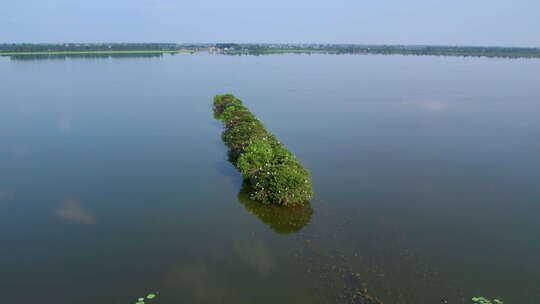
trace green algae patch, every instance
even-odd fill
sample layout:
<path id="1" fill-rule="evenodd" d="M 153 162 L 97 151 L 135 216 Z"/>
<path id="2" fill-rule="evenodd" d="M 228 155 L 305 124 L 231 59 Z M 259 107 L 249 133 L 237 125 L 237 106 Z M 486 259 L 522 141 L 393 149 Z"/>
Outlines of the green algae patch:
<path id="1" fill-rule="evenodd" d="M 309 172 L 287 148 L 272 134 L 268 131 L 255 115 L 244 106 L 241 100 L 230 94 L 215 95 L 213 105 L 214 117 L 222 121 L 225 128 L 221 138 L 229 149 L 229 158 L 249 184 L 250 194 L 250 199 L 267 204 L 273 204 L 287 206 L 296 206 L 305 204 L 313 197 L 312 180 Z"/>

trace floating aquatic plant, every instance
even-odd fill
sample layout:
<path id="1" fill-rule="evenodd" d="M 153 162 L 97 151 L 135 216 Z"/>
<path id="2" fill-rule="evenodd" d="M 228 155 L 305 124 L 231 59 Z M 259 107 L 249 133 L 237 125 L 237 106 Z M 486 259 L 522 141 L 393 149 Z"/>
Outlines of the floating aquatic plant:
<path id="1" fill-rule="evenodd" d="M 503 301 L 502 301 L 498 299 L 489 300 L 488 298 L 482 297 L 473 297 L 472 300 L 473 303 L 476 304 L 503 304 Z"/>
<path id="2" fill-rule="evenodd" d="M 151 300 L 155 298 L 156 298 L 157 295 L 154 293 L 149 293 L 149 294 L 145 296 L 147 297 L 139 297 L 135 303 L 136 304 L 146 304 L 145 300 L 147 300 L 145 299 Z"/>

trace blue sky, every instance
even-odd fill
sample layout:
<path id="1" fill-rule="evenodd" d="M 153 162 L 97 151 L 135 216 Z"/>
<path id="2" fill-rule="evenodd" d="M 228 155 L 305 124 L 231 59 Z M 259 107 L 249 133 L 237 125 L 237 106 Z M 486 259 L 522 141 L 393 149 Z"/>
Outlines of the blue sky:
<path id="1" fill-rule="evenodd" d="M 534 0 L 371 0 L 335 0 L 331 1 L 303 0 L 275 0 L 267 1 L 245 0 L 193 0 L 189 1 L 169 0 L 23 0 L 11 1 L 3 0 L 0 13 L 0 42 L 300 42 L 386 44 L 498 45 L 505 46 L 540 46 L 540 0 Z"/>

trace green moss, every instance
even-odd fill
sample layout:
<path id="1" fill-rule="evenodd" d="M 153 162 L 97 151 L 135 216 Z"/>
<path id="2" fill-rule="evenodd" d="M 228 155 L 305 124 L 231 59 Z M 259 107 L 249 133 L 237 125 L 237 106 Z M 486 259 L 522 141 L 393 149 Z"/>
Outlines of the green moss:
<path id="1" fill-rule="evenodd" d="M 225 129 L 221 137 L 229 149 L 229 155 L 230 159 L 240 171 L 245 180 L 251 183 L 251 198 L 264 203 L 291 206 L 303 204 L 311 199 L 313 194 L 311 177 L 309 173 L 290 151 L 279 142 L 273 134 L 269 133 L 260 121 L 243 105 L 241 101 L 230 94 L 218 95 L 214 98 L 213 108 L 215 117 L 223 121 Z"/>

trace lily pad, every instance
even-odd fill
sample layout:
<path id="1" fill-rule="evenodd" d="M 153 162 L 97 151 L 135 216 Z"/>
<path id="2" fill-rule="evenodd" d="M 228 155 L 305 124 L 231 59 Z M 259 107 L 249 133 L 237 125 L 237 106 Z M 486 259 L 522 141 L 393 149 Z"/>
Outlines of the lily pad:
<path id="1" fill-rule="evenodd" d="M 152 293 L 149 294 L 145 297 L 148 299 L 152 299 L 156 297 L 156 295 Z"/>

